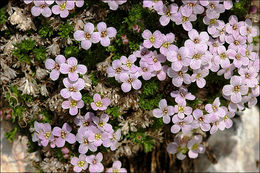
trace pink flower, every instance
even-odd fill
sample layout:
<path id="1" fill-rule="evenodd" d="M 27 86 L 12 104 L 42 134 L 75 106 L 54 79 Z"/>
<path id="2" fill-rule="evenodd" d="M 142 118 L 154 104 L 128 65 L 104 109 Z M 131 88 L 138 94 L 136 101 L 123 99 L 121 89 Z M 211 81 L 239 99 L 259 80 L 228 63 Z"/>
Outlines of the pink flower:
<path id="1" fill-rule="evenodd" d="M 67 78 L 65 78 L 64 80 L 63 78 L 63 83 L 66 88 L 65 88 L 60 91 L 60 93 L 63 98 L 67 98 L 71 97 L 72 99 L 77 101 L 80 100 L 81 100 L 82 96 L 80 92 L 80 90 L 81 90 L 85 87 L 85 83 L 83 79 L 79 78 L 77 81 L 73 82 L 71 81 Z"/>
<path id="2" fill-rule="evenodd" d="M 206 68 L 202 69 L 194 70 L 192 75 L 191 77 L 191 81 L 194 82 L 196 81 L 196 83 L 199 88 L 203 88 L 206 84 L 206 80 L 204 78 L 209 74 L 209 70 Z"/>
<path id="3" fill-rule="evenodd" d="M 217 76 L 218 74 L 219 76 L 224 74 L 224 78 L 226 79 L 230 79 L 233 75 L 233 71 L 234 71 L 236 67 L 232 64 L 231 64 L 227 67 L 222 69 L 217 72 Z"/>
<path id="4" fill-rule="evenodd" d="M 61 18 L 66 18 L 69 14 L 69 10 L 75 9 L 74 8 L 75 6 L 74 1 L 62 0 L 56 0 L 55 3 L 56 1 L 57 5 L 54 5 L 52 8 L 52 12 L 57 15 L 60 15 Z"/>
<path id="5" fill-rule="evenodd" d="M 192 111 L 192 108 L 188 106 L 186 106 L 186 101 L 182 101 L 184 100 L 180 101 L 179 101 L 177 106 L 176 104 L 174 108 L 174 112 L 178 117 L 178 118 L 182 119 L 186 116 L 184 115 L 188 116 L 191 115 Z"/>
<path id="6" fill-rule="evenodd" d="M 168 7 L 164 5 L 163 4 L 163 8 L 161 9 L 162 10 L 157 13 L 162 16 L 160 18 L 159 20 L 161 25 L 164 26 L 168 25 L 170 21 L 171 19 L 172 21 L 173 14 L 177 13 L 178 9 L 178 5 L 174 3 L 173 3 L 168 6 L 170 7 Z"/>
<path id="7" fill-rule="evenodd" d="M 245 25 L 241 26 L 239 30 L 241 35 L 244 36 L 246 36 L 249 43 L 251 43 L 253 41 L 253 37 L 256 37 L 258 33 L 258 32 L 257 28 L 252 26 L 252 21 L 250 19 L 246 19 L 245 21 Z"/>
<path id="8" fill-rule="evenodd" d="M 229 85 L 225 85 L 222 90 L 223 95 L 227 96 L 231 96 L 231 101 L 235 103 L 238 103 L 242 101 L 242 95 L 246 95 L 248 92 L 248 88 L 247 86 L 242 84 L 243 82 L 241 78 L 242 77 L 236 76 L 232 76 L 234 77 L 231 77 L 230 83 Z"/>
<path id="9" fill-rule="evenodd" d="M 194 14 L 202 14 L 204 11 L 204 7 L 201 6 L 198 2 L 198 0 L 183 0 L 183 4 L 185 4 L 186 9 L 190 11 Z"/>
<path id="10" fill-rule="evenodd" d="M 181 70 L 180 71 L 176 71 L 171 68 L 170 67 L 167 71 L 168 76 L 172 78 L 172 82 L 174 86 L 179 87 L 181 87 L 183 83 L 188 84 L 192 83 L 191 82 L 190 76 L 188 73 L 187 75 L 188 67 L 183 66 Z"/>
<path id="11" fill-rule="evenodd" d="M 50 10 L 49 5 L 53 3 L 53 1 L 41 0 L 36 0 L 38 1 L 34 1 L 34 5 L 36 5 L 32 7 L 31 12 L 33 16 L 39 16 L 41 14 L 45 17 L 50 17 L 52 15 L 51 8 Z"/>
<path id="12" fill-rule="evenodd" d="M 140 67 L 138 71 L 138 72 L 140 75 L 141 76 L 142 76 L 144 80 L 150 80 L 153 76 L 152 72 L 154 72 L 154 70 L 153 66 L 150 65 L 146 62 L 140 62 Z"/>
<path id="13" fill-rule="evenodd" d="M 94 155 L 90 155 L 86 157 L 86 158 L 87 163 L 91 164 L 89 166 L 89 172 L 103 172 L 104 168 L 104 167 L 101 162 L 103 160 L 103 156 L 102 153 L 99 152 L 96 156 Z"/>
<path id="14" fill-rule="evenodd" d="M 118 172 L 119 173 L 127 173 L 127 170 L 125 168 L 121 168 L 122 165 L 120 161 L 116 160 L 118 161 L 114 161 L 112 167 L 113 168 L 108 168 L 106 171 L 106 173 Z"/>
<path id="15" fill-rule="evenodd" d="M 152 0 L 146 1 L 148 0 L 143 0 L 143 7 L 147 7 L 151 9 L 153 9 L 157 11 L 161 11 L 163 7 L 163 3 L 162 0 Z"/>
<path id="16" fill-rule="evenodd" d="M 140 80 L 138 78 L 139 75 L 135 73 L 136 74 L 130 74 L 124 73 L 120 76 L 120 80 L 124 83 L 122 83 L 121 88 L 125 93 L 130 91 L 132 87 L 136 90 L 139 90 L 141 88 L 142 84 Z"/>
<path id="17" fill-rule="evenodd" d="M 74 34 L 74 39 L 78 41 L 81 41 L 81 47 L 86 50 L 88 50 L 92 45 L 92 43 L 98 43 L 100 40 L 100 36 L 98 32 L 94 32 L 94 26 L 93 24 L 88 22 L 84 27 L 84 31 L 80 30 L 77 30 Z"/>
<path id="18" fill-rule="evenodd" d="M 91 103 L 91 108 L 94 110 L 106 110 L 107 108 L 110 104 L 110 99 L 108 98 L 103 98 L 103 100 L 99 94 L 95 94 L 93 98 L 94 102 Z"/>
<path id="19" fill-rule="evenodd" d="M 69 109 L 69 111 L 70 115 L 74 116 L 74 115 L 78 114 L 78 109 L 83 107 L 84 106 L 84 102 L 81 100 L 76 101 L 78 100 L 74 100 L 70 98 L 69 99 L 63 102 L 62 104 L 62 108 L 65 109 Z"/>
<path id="20" fill-rule="evenodd" d="M 202 136 L 200 135 L 196 135 L 189 141 L 188 142 L 187 146 L 189 150 L 188 155 L 191 158 L 196 158 L 198 157 L 198 153 L 204 153 L 205 151 L 205 146 L 201 144 L 202 140 Z"/>
<path id="21" fill-rule="evenodd" d="M 178 51 L 172 50 L 174 51 L 169 51 L 167 55 L 167 60 L 171 62 L 172 62 L 171 67 L 173 69 L 176 71 L 180 71 L 184 65 L 185 66 L 188 67 L 190 64 L 190 60 L 192 59 L 188 58 L 189 53 L 189 49 L 185 47 L 182 47 L 177 50 Z"/>
<path id="22" fill-rule="evenodd" d="M 115 28 L 113 27 L 108 27 L 108 29 L 106 23 L 102 22 L 101 22 L 97 24 L 97 29 L 100 35 L 100 42 L 102 46 L 106 47 L 110 45 L 110 38 L 112 38 L 116 36 L 117 32 Z"/>
<path id="23" fill-rule="evenodd" d="M 172 121 L 174 124 L 171 128 L 171 132 L 175 134 L 179 132 L 181 129 L 184 134 L 185 134 L 189 133 L 192 129 L 191 123 L 193 122 L 193 116 L 191 115 L 188 116 L 183 119 L 181 119 L 176 115 L 174 115 L 172 119 Z"/>
<path id="24" fill-rule="evenodd" d="M 135 73 L 137 72 L 138 68 L 134 63 L 135 63 L 136 59 L 135 54 L 134 56 L 133 54 L 128 57 L 128 58 L 124 56 L 121 56 L 120 60 L 122 63 L 122 67 L 126 72 Z"/>
<path id="25" fill-rule="evenodd" d="M 157 118 L 159 118 L 163 117 L 163 121 L 165 124 L 169 124 L 171 120 L 170 116 L 174 114 L 174 110 L 173 106 L 167 106 L 167 101 L 165 99 L 161 99 L 163 100 L 160 100 L 159 105 L 159 110 L 158 108 L 153 110 L 153 116 Z"/>
<path id="26" fill-rule="evenodd" d="M 212 14 L 205 16 L 204 15 L 203 22 L 204 24 L 209 25 L 207 29 L 208 33 L 212 35 L 216 33 L 216 30 L 219 25 L 219 22 L 221 21 L 217 20 L 219 18 L 220 14 L 218 13 L 216 14 Z"/>
<path id="27" fill-rule="evenodd" d="M 209 36 L 207 32 L 202 32 L 199 34 L 197 30 L 193 29 L 188 32 L 188 34 L 190 39 L 186 40 L 184 45 L 186 46 L 184 47 L 188 47 L 190 48 L 195 47 L 195 48 L 199 47 L 203 47 L 204 48 L 200 48 L 206 50 L 208 48 L 207 43 L 209 39 Z"/>
<path id="28" fill-rule="evenodd" d="M 230 61 L 228 56 L 228 52 L 224 46 L 220 46 L 218 47 L 217 56 L 216 54 L 213 58 L 215 61 L 216 62 L 221 65 L 222 68 L 226 68 L 230 66 Z"/>
<path id="29" fill-rule="evenodd" d="M 168 67 L 169 69 L 168 65 L 164 65 L 161 70 L 160 70 L 156 72 L 153 72 L 157 74 L 156 75 L 158 79 L 158 80 L 162 81 L 166 79 L 167 73 Z"/>
<path id="30" fill-rule="evenodd" d="M 218 39 L 222 42 L 225 42 L 225 38 L 227 34 L 226 31 L 226 25 L 223 21 L 219 21 L 218 23 L 218 27 L 217 25 L 214 31 L 215 31 L 215 33 L 211 33 L 212 37 L 216 38 L 220 38 Z"/>
<path id="31" fill-rule="evenodd" d="M 195 100 L 195 96 L 190 93 L 189 93 L 187 88 L 181 87 L 179 90 L 175 91 L 173 91 L 170 93 L 171 97 L 175 98 L 175 102 L 180 103 L 178 102 L 183 102 L 185 101 L 186 103 L 186 99 L 189 100 Z"/>
<path id="32" fill-rule="evenodd" d="M 211 124 L 210 116 L 208 115 L 206 116 L 204 115 L 202 110 L 198 109 L 197 109 L 193 111 L 193 116 L 195 119 L 193 123 L 193 128 L 195 129 L 199 127 L 201 128 L 201 130 L 205 132 L 210 130 L 211 127 L 210 122 Z"/>
<path id="33" fill-rule="evenodd" d="M 60 71 L 63 74 L 68 74 L 68 78 L 72 81 L 74 81 L 78 80 L 79 76 L 78 77 L 78 73 L 83 74 L 85 74 L 87 71 L 87 69 L 85 65 L 78 64 L 78 62 L 76 58 L 75 57 L 71 57 L 67 59 L 67 63 L 65 63 L 61 64 Z"/>
<path id="34" fill-rule="evenodd" d="M 214 101 L 213 104 L 208 104 L 205 106 L 205 110 L 209 113 L 210 116 L 213 116 L 213 114 L 223 118 L 225 116 L 225 112 L 220 106 L 221 102 L 220 104 L 220 101 L 218 96 Z"/>
<path id="35" fill-rule="evenodd" d="M 253 67 L 247 68 L 248 67 L 244 68 L 240 68 L 238 71 L 239 75 L 240 75 L 243 82 L 245 84 L 249 87 L 251 88 L 255 87 L 258 83 L 258 79 L 257 78 L 258 73 Z"/>
<path id="36" fill-rule="evenodd" d="M 108 77 L 116 77 L 114 78 L 118 81 L 120 81 L 120 75 L 124 72 L 125 72 L 122 67 L 122 61 L 117 59 L 118 60 L 114 60 L 112 63 L 112 66 L 108 67 L 107 70 Z"/>
<path id="37" fill-rule="evenodd" d="M 184 29 L 184 30 L 188 31 L 192 30 L 193 27 L 192 26 L 191 21 L 196 21 L 197 18 L 196 15 L 192 14 L 187 8 L 189 7 L 185 7 L 181 6 L 179 10 L 179 12 L 177 12 L 177 13 L 173 15 L 173 21 L 178 25 L 182 24 L 182 25 Z"/>
<path id="38" fill-rule="evenodd" d="M 225 39 L 228 44 L 230 44 L 228 47 L 228 49 L 233 49 L 235 50 L 241 48 L 246 48 L 246 37 L 240 35 L 236 36 L 231 35 L 227 36 L 226 35 Z"/>
<path id="39" fill-rule="evenodd" d="M 46 69 L 51 70 L 52 70 L 50 74 L 50 78 L 54 81 L 58 79 L 60 74 L 60 68 L 61 64 L 65 63 L 66 62 L 66 58 L 62 55 L 58 55 L 55 59 L 55 61 L 51 59 L 47 59 L 45 62 L 45 65 Z"/>
<path id="40" fill-rule="evenodd" d="M 242 66 L 247 66 L 249 64 L 249 60 L 246 56 L 246 49 L 244 48 L 240 48 L 236 50 L 236 51 L 232 49 L 229 49 L 228 51 L 228 55 L 230 59 L 233 59 L 233 63 L 236 68 L 240 68 Z"/>
<path id="41" fill-rule="evenodd" d="M 245 24 L 242 22 L 238 22 L 238 20 L 237 16 L 233 15 L 232 14 L 229 18 L 229 23 L 226 24 L 226 30 L 228 34 L 231 34 L 235 37 L 239 36 L 240 28 Z"/>
<path id="42" fill-rule="evenodd" d="M 74 156 L 71 160 L 71 164 L 74 165 L 73 171 L 76 172 L 81 172 L 82 170 L 86 170 L 88 166 L 88 163 L 86 161 L 86 155 L 82 154 L 80 154 L 79 158 L 75 157 Z"/>
<path id="43" fill-rule="evenodd" d="M 121 5 L 127 2 L 127 0 L 101 0 L 104 2 L 108 4 L 111 11 L 112 10 L 117 10 L 119 5 Z"/>
<path id="44" fill-rule="evenodd" d="M 165 35 L 162 35 L 162 44 L 160 48 L 160 53 L 166 56 L 170 50 L 175 50 L 179 49 L 174 45 L 171 43 L 173 43 L 175 39 L 175 35 L 173 33 L 169 33 Z"/>
<path id="45" fill-rule="evenodd" d="M 210 61 L 212 57 L 212 55 L 208 50 L 207 52 L 207 48 L 202 46 L 203 47 L 199 47 L 199 45 L 197 48 L 193 48 L 189 49 L 189 53 L 188 57 L 191 58 L 190 67 L 194 70 L 200 69 L 202 65 L 207 65 Z"/>
<path id="46" fill-rule="evenodd" d="M 145 40 L 144 39 L 143 45 L 144 47 L 149 49 L 149 48 L 153 47 L 158 48 L 162 45 L 162 40 L 161 42 L 162 37 L 162 33 L 160 31 L 156 30 L 153 34 L 148 30 L 144 30 L 144 33 L 143 31 L 142 36 Z"/>

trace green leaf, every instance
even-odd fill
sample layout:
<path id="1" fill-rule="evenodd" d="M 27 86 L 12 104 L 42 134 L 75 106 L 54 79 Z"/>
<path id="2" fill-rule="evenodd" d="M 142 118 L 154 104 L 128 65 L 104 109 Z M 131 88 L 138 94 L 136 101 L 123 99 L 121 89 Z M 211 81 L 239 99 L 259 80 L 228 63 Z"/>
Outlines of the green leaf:
<path id="1" fill-rule="evenodd" d="M 15 135 L 18 129 L 17 127 L 13 127 L 15 128 L 10 131 L 5 133 L 5 137 L 11 142 L 15 141 L 14 140 Z"/>
<path id="2" fill-rule="evenodd" d="M 110 108 L 110 107 L 107 108 L 106 113 L 113 116 L 114 119 L 116 119 L 120 116 L 119 107 L 113 106 L 115 107 Z"/>

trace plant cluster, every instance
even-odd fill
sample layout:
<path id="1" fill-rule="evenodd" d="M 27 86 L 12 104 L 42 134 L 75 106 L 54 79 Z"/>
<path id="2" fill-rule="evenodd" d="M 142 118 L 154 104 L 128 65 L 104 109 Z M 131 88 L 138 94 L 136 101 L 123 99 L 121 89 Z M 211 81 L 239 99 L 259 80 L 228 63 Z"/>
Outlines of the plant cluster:
<path id="1" fill-rule="evenodd" d="M 103 0 L 99 2 L 92 0 L 23 0 L 27 6 L 22 12 L 18 10 L 10 16 L 11 24 L 17 27 L 4 32 L 5 37 L 11 38 L 14 47 L 11 52 L 0 55 L 6 59 L 11 55 L 17 60 L 0 60 L 1 70 L 0 82 L 3 86 L 4 96 L 7 101 L 7 108 L 0 110 L 1 115 L 15 123 L 15 128 L 4 135 L 12 142 L 16 133 L 21 130 L 31 132 L 32 136 L 29 140 L 29 150 L 34 151 L 42 149 L 45 157 L 51 152 L 54 158 L 45 159 L 41 164 L 54 162 L 57 168 L 41 168 L 53 171 L 70 171 L 79 172 L 88 170 L 90 172 L 127 172 L 124 157 L 131 156 L 139 151 L 150 152 L 161 144 L 166 148 L 164 153 L 176 154 L 177 159 L 196 158 L 207 150 L 207 138 L 218 131 L 231 128 L 236 112 L 252 107 L 257 104 L 259 94 L 259 57 L 253 48 L 259 32 L 250 19 L 245 19 L 245 1 L 219 0 L 182 0 L 168 1 L 160 0 L 152 1 Z M 7 13 L 0 9 L 0 25 L 6 25 Z M 13 36 L 18 30 L 29 37 Z M 59 166 L 54 159 L 55 158 L 64 163 Z M 25 31 L 25 26 L 30 25 L 32 29 Z M 16 72 L 19 67 L 24 74 Z M 20 16 L 23 22 L 15 21 Z M 30 15 L 23 12 L 30 9 Z"/>

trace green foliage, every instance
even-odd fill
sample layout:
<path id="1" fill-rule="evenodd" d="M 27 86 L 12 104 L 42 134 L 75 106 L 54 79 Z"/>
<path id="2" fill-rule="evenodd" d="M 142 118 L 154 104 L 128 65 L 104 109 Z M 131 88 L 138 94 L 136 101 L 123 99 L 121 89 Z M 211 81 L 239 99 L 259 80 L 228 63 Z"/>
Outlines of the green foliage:
<path id="1" fill-rule="evenodd" d="M 250 2 L 249 0 L 240 0 L 239 2 L 235 2 L 230 12 L 234 15 L 238 16 L 241 19 L 245 17 L 249 10 Z"/>
<path id="2" fill-rule="evenodd" d="M 143 132 L 139 131 L 140 132 L 131 133 L 129 137 L 130 137 L 131 140 L 137 144 L 142 144 L 144 147 L 145 154 L 146 153 L 151 152 L 154 146 L 154 141 L 152 137 L 147 135 Z"/>
<path id="3" fill-rule="evenodd" d="M 93 97 L 87 94 L 88 93 L 83 93 L 82 96 L 82 100 L 83 100 L 85 104 L 91 104 L 89 103 L 93 102 Z"/>
<path id="4" fill-rule="evenodd" d="M 153 123 L 151 127 L 151 128 L 156 130 L 157 129 L 161 129 L 164 125 L 162 118 L 157 118 L 153 117 L 154 122 Z"/>
<path id="5" fill-rule="evenodd" d="M 140 25 L 139 26 L 141 25 L 140 21 L 142 17 L 143 8 L 140 4 L 137 4 L 133 5 L 129 12 L 128 17 L 126 17 L 124 18 L 124 22 L 128 24 L 128 28 L 131 32 L 132 31 L 132 27 L 136 24 Z"/>
<path id="6" fill-rule="evenodd" d="M 14 138 L 18 129 L 19 128 L 15 127 L 10 131 L 5 133 L 4 136 L 11 142 L 15 141 L 14 140 Z"/>
<path id="7" fill-rule="evenodd" d="M 63 154 L 61 150 L 61 148 L 54 148 L 52 149 L 53 153 L 53 155 L 56 159 L 57 157 L 59 161 L 64 162 L 67 160 L 63 158 Z"/>
<path id="8" fill-rule="evenodd" d="M 35 59 L 39 61 L 44 61 L 46 58 L 46 48 L 42 47 L 38 47 L 40 48 L 36 48 L 33 50 L 34 56 L 35 54 Z"/>
<path id="9" fill-rule="evenodd" d="M 13 123 L 16 121 L 16 117 L 18 120 L 22 117 L 22 113 L 25 112 L 26 108 L 25 110 L 25 107 L 21 106 L 18 106 L 12 109 L 13 110 L 12 113 L 12 121 Z"/>
<path id="10" fill-rule="evenodd" d="M 42 47 L 36 47 L 36 41 L 29 38 L 30 39 L 26 39 L 19 43 L 14 44 L 15 49 L 13 52 L 13 56 L 16 56 L 20 62 L 29 63 L 31 62 L 33 56 L 38 61 L 44 61 L 46 58 L 46 48 Z"/>
<path id="11" fill-rule="evenodd" d="M 146 96 L 151 96 L 158 92 L 158 84 L 155 80 L 151 80 L 146 82 L 143 84 L 143 91 L 142 93 Z"/>
<path id="12" fill-rule="evenodd" d="M 259 35 L 255 37 L 253 37 L 253 45 L 256 46 L 259 42 L 260 36 Z"/>
<path id="13" fill-rule="evenodd" d="M 6 8 L 1 8 L 0 11 L 0 25 L 6 22 L 7 21 Z"/>
<path id="14" fill-rule="evenodd" d="M 113 107 L 108 107 L 106 111 L 107 114 L 112 115 L 114 119 L 117 119 L 120 115 L 119 109 L 121 109 L 119 107 L 115 106 Z"/>
<path id="15" fill-rule="evenodd" d="M 77 57 L 77 56 L 79 52 L 79 48 L 75 46 L 68 46 L 67 48 L 66 46 L 64 53 L 65 57 Z"/>
<path id="16" fill-rule="evenodd" d="M 32 51 L 35 46 L 36 41 L 31 39 L 30 37 L 27 41 L 27 39 L 24 40 L 20 43 L 18 43 L 14 44 L 15 50 L 13 51 L 13 55 L 17 57 L 20 62 L 30 63 L 31 62 L 31 58 L 30 55 Z"/>
<path id="17" fill-rule="evenodd" d="M 90 74 L 90 78 L 92 82 L 93 85 L 97 85 L 98 83 L 98 78 L 96 77 L 96 73 L 92 71 Z"/>
<path id="18" fill-rule="evenodd" d="M 145 110 L 151 110 L 156 107 L 158 107 L 159 102 L 162 98 L 162 97 L 161 93 L 160 95 L 158 95 L 152 98 L 145 98 L 145 97 L 141 95 L 139 102 L 140 109 L 141 108 Z"/>
<path id="19" fill-rule="evenodd" d="M 39 113 L 43 116 L 42 118 L 42 122 L 45 123 L 51 123 L 53 118 L 53 116 L 50 111 L 49 113 L 47 110 L 43 110 Z"/>
<path id="20" fill-rule="evenodd" d="M 66 24 L 61 24 L 59 30 L 58 35 L 62 38 L 68 38 L 70 34 L 71 34 L 74 29 L 73 25 L 68 22 L 64 23 Z"/>
<path id="21" fill-rule="evenodd" d="M 40 36 L 45 38 L 53 36 L 54 32 L 53 28 L 52 27 L 48 25 L 48 22 L 47 24 L 41 27 L 38 33 L 40 34 Z"/>

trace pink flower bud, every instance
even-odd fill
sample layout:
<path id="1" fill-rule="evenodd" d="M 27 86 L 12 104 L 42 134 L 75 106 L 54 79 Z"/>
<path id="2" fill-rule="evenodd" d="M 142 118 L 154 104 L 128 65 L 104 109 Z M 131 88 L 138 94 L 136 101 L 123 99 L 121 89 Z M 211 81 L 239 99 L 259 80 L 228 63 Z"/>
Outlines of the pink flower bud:
<path id="1" fill-rule="evenodd" d="M 69 149 L 66 147 L 62 147 L 62 149 L 61 150 L 64 155 L 68 154 L 69 153 Z"/>

